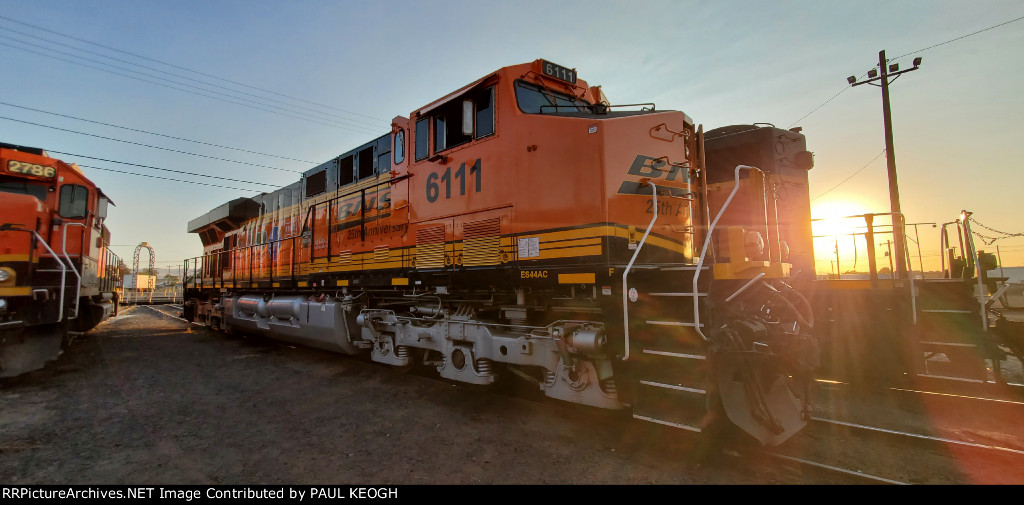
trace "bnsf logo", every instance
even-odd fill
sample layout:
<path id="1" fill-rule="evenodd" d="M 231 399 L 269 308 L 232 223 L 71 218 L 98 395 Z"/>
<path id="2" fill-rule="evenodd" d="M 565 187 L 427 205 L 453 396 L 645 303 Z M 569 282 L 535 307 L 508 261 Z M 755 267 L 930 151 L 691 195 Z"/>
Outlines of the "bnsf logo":
<path id="1" fill-rule="evenodd" d="M 648 179 L 660 179 L 666 181 L 678 181 L 689 184 L 689 177 L 688 164 L 667 163 L 666 157 L 656 158 L 638 154 L 626 173 L 630 175 Z M 631 194 L 650 195 L 651 191 L 650 187 L 642 185 L 639 181 L 622 181 L 617 194 Z"/>

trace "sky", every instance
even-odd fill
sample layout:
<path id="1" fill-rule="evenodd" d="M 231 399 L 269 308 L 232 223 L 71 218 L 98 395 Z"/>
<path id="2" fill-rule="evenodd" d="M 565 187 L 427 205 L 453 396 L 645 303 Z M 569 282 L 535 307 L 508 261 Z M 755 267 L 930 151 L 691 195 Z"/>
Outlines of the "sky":
<path id="1" fill-rule="evenodd" d="M 953 221 L 963 209 L 973 213 L 976 231 L 997 241 L 977 246 L 999 255 L 1004 266 L 1024 266 L 1024 211 L 1024 146 L 1021 116 L 1024 111 L 1024 3 L 1018 0 L 758 1 L 464 1 L 232 0 L 198 1 L 0 0 L 0 142 L 40 147 L 65 161 L 77 163 L 114 201 L 108 219 L 114 252 L 130 264 L 137 245 L 146 241 L 153 247 L 157 266 L 176 272 L 183 259 L 202 254 L 199 237 L 186 231 L 187 222 L 232 199 L 274 189 L 298 181 L 299 173 L 390 131 L 390 122 L 500 67 L 542 58 L 577 70 L 581 79 L 601 87 L 612 104 L 655 103 L 657 108 L 683 110 L 706 130 L 733 124 L 770 123 L 781 128 L 801 127 L 816 161 L 809 175 L 813 218 L 890 211 L 881 94 L 878 86 L 848 86 L 846 76 L 862 77 L 877 64 L 880 51 L 904 70 L 920 55 L 920 69 L 900 75 L 890 86 L 892 126 L 901 208 L 920 243 L 924 269 L 938 268 L 939 242 L 935 224 Z M 818 271 L 834 269 L 834 244 L 817 242 Z M 853 267 L 854 251 L 846 239 L 841 247 L 841 271 Z M 220 177 L 206 178 L 168 170 Z"/>

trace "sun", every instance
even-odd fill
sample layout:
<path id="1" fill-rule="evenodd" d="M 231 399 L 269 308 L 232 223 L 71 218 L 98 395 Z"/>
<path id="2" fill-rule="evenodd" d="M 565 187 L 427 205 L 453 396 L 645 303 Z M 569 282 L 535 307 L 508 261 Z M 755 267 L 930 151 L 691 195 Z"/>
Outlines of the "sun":
<path id="1" fill-rule="evenodd" d="M 812 204 L 811 212 L 812 220 L 812 228 L 814 236 L 822 236 L 849 235 L 857 225 L 863 225 L 863 219 L 855 217 L 868 212 L 860 205 L 848 200 L 830 200 Z"/>
<path id="2" fill-rule="evenodd" d="M 833 199 L 814 203 L 811 208 L 813 244 L 815 255 L 815 268 L 818 274 L 841 274 L 849 271 L 866 270 L 866 246 L 863 235 L 866 225 L 863 215 L 869 212 L 864 205 L 849 199 Z"/>

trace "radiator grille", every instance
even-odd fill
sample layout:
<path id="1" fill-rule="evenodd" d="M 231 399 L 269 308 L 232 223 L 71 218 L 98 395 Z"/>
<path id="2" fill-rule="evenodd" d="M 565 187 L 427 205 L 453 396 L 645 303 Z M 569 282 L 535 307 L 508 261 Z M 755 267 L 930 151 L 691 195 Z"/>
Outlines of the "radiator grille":
<path id="1" fill-rule="evenodd" d="M 496 265 L 500 263 L 500 218 L 494 218 L 464 223 L 463 232 L 463 266 L 475 266 Z"/>
<path id="2" fill-rule="evenodd" d="M 417 230 L 417 237 L 416 260 L 417 268 L 441 268 L 445 266 L 444 251 L 445 228 L 444 225 L 437 225 Z"/>

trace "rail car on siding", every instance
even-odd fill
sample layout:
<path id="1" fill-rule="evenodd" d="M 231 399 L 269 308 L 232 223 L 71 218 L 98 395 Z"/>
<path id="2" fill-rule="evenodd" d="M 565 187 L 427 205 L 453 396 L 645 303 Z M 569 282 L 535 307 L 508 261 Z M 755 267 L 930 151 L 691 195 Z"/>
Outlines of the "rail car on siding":
<path id="1" fill-rule="evenodd" d="M 1001 372 L 1004 362 L 1012 356 L 1024 363 L 1024 301 L 1011 299 L 1008 279 L 995 275 L 997 256 L 976 247 L 971 226 L 971 213 L 964 211 L 955 219 L 940 225 L 937 246 L 943 257 L 938 274 L 927 276 L 911 267 L 924 263 L 912 253 L 915 248 L 905 246 L 907 271 L 901 272 L 888 263 L 888 273 L 876 256 L 875 244 L 881 241 L 895 242 L 894 226 L 904 226 L 903 237 L 913 236 L 903 218 L 887 212 L 844 217 L 851 231 L 838 239 L 852 239 L 864 256 L 860 263 L 863 274 L 820 278 L 813 273 L 815 256 L 807 172 L 813 164 L 803 133 L 762 123 L 718 128 L 706 132 L 705 148 L 709 180 L 721 180 L 728 168 L 743 163 L 760 167 L 768 178 L 769 191 L 775 195 L 775 210 L 783 245 L 787 244 L 793 269 L 790 282 L 808 296 L 817 322 L 812 331 L 822 353 L 818 378 L 870 385 L 908 386 L 923 379 L 950 379 L 995 384 L 1006 381 Z M 751 223 L 739 221 L 730 224 L 749 227 Z"/>
<path id="2" fill-rule="evenodd" d="M 803 427 L 808 417 L 805 384 L 817 361 L 812 312 L 805 297 L 789 283 L 792 267 L 763 169 L 744 162 L 711 171 L 706 163 L 704 129 L 683 112 L 644 106 L 615 106 L 571 69 L 543 60 L 501 68 L 393 121 L 391 131 L 305 172 L 298 181 L 268 194 L 232 200 L 187 223 L 203 242 L 203 255 L 186 261 L 185 318 L 228 332 L 252 333 L 371 359 L 391 366 L 432 369 L 445 379 L 482 386 L 506 380 L 529 380 L 548 397 L 605 409 L 627 409 L 634 418 L 696 432 L 737 432 L 764 445 L 779 445 Z"/>
<path id="3" fill-rule="evenodd" d="M 1007 377 L 1003 372 L 1004 362 L 1013 356 L 1024 365 L 1024 301 L 1007 296 L 1013 286 L 993 271 L 998 267 L 996 255 L 979 248 L 975 244 L 970 212 L 964 211 L 955 219 L 937 226 L 942 260 L 938 275 L 915 272 L 913 266 L 923 263 L 904 245 L 906 271 L 881 266 L 871 245 L 880 239 L 891 241 L 894 226 L 906 226 L 901 216 L 885 213 L 872 213 L 850 217 L 858 222 L 859 230 L 853 234 L 856 241 L 867 246 L 867 275 L 818 279 L 804 287 L 821 323 L 816 327 L 815 334 L 822 346 L 820 377 L 860 384 L 918 388 L 923 380 L 949 380 L 1007 392 Z"/>
<path id="4" fill-rule="evenodd" d="M 120 282 L 118 269 L 120 261 L 109 249 L 110 233 L 104 222 L 111 200 L 76 166 L 51 157 L 43 149 L 0 143 L 0 377 L 16 376 L 40 368 L 58 357 L 74 333 L 88 331 L 116 312 Z"/>

